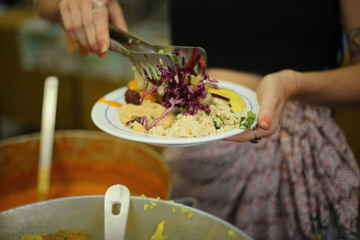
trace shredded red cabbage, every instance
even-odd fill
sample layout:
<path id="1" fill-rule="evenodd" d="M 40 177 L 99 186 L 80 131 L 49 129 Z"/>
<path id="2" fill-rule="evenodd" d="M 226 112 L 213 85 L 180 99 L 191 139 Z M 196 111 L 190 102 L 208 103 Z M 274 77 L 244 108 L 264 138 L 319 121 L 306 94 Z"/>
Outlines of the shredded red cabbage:
<path id="1" fill-rule="evenodd" d="M 146 95 L 156 91 L 160 86 L 164 86 L 164 94 L 160 103 L 162 106 L 166 107 L 166 109 L 160 118 L 154 119 L 152 123 L 148 128 L 147 121 L 145 116 L 138 118 L 140 123 L 148 130 L 154 126 L 167 115 L 170 111 L 174 110 L 175 114 L 182 113 L 185 115 L 191 115 L 196 114 L 200 109 L 210 113 L 210 109 L 200 103 L 200 100 L 206 97 L 207 93 L 205 85 L 206 82 L 216 83 L 218 80 L 211 79 L 207 73 L 203 75 L 196 88 L 191 83 L 191 76 L 198 76 L 194 70 L 194 67 L 202 57 L 196 53 L 196 48 L 194 48 L 190 59 L 186 65 L 182 68 L 177 63 L 177 69 L 179 80 L 180 81 L 176 82 L 173 73 L 169 70 L 159 65 L 157 67 L 161 74 L 160 80 L 155 80 L 146 74 L 147 81 L 151 82 L 153 84 L 153 88 L 143 94 L 140 100 L 141 103 Z M 174 56 L 184 54 L 179 51 L 173 51 Z M 133 120 L 129 122 L 136 121 Z"/>
<path id="2" fill-rule="evenodd" d="M 221 99 L 226 101 L 230 101 L 230 99 L 221 95 L 215 93 L 211 93 L 211 96 Z"/>

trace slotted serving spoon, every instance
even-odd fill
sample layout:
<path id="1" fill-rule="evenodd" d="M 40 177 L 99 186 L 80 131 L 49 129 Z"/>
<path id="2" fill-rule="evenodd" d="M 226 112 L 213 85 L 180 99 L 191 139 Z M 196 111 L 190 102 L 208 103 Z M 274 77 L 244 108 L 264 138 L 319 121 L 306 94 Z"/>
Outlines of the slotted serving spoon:
<path id="1" fill-rule="evenodd" d="M 128 188 L 123 185 L 118 184 L 110 187 L 106 192 L 104 202 L 104 240 L 123 240 L 125 236 L 126 230 L 127 219 L 129 210 L 130 202 L 130 192 Z"/>
<path id="2" fill-rule="evenodd" d="M 160 78 L 159 73 L 156 68 L 159 65 L 170 70 L 175 77 L 175 81 L 178 82 L 177 64 L 183 68 L 189 63 L 194 63 L 191 67 L 194 73 L 204 75 L 206 71 L 207 61 L 206 53 L 204 49 L 200 47 L 176 46 L 164 46 L 151 44 L 129 32 L 126 32 L 112 25 L 109 26 L 110 34 L 110 50 L 117 52 L 129 58 L 143 78 L 146 78 L 145 72 L 149 77 L 152 76 L 158 79 Z M 174 55 L 175 51 L 179 54 Z"/>

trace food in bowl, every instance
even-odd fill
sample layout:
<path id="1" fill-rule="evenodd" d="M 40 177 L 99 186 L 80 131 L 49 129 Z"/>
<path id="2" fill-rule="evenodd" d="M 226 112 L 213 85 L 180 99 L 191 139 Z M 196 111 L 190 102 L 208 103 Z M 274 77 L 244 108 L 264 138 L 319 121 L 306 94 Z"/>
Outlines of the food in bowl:
<path id="1" fill-rule="evenodd" d="M 161 154 L 153 148 L 146 145 L 124 140 L 110 136 L 99 131 L 79 130 L 57 130 L 54 135 L 51 176 L 51 180 L 48 199 L 64 197 L 103 194 L 110 186 L 116 183 L 127 185 L 133 197 L 143 194 L 152 197 L 168 198 L 172 187 L 171 178 L 171 173 Z M 0 211 L 12 208 L 37 201 L 37 179 L 40 143 L 40 133 L 34 133 L 0 141 L 0 190 Z"/>
<path id="2" fill-rule="evenodd" d="M 49 234 L 25 234 L 20 237 L 19 240 L 92 240 L 92 239 L 88 234 L 80 232 L 76 232 L 63 230 L 59 230 L 55 233 Z"/>
<path id="3" fill-rule="evenodd" d="M 226 240 L 243 239 L 253 239 L 242 231 L 224 220 L 195 208 L 165 200 L 150 198 L 131 196 L 131 206 L 129 210 L 125 240 L 150 240 L 152 236 L 163 237 L 167 240 L 176 239 L 189 239 L 193 240 L 216 239 Z M 103 239 L 104 235 L 104 195 L 89 195 L 78 197 L 70 197 L 59 199 L 55 199 L 32 204 L 6 211 L 0 212 L 0 221 L 2 224 L 0 230 L 0 239 L 19 240 L 20 236 L 26 234 L 38 234 L 45 235 L 55 233 L 60 229 L 66 231 L 71 231 L 77 233 L 84 233 L 88 235 L 93 239 Z M 145 211 L 144 206 L 150 205 L 154 207 L 148 207 Z"/>
<path id="4" fill-rule="evenodd" d="M 230 89 L 220 88 L 215 84 L 219 81 L 210 78 L 208 74 L 205 74 L 201 77 L 197 76 L 191 67 L 195 58 L 192 57 L 186 65 L 182 69 L 178 64 L 177 68 L 179 78 L 177 82 L 172 72 L 157 64 L 158 77 L 149 74 L 144 71 L 145 81 L 135 69 L 135 80 L 128 83 L 128 89 L 124 96 L 127 104 L 119 108 L 119 117 L 121 122 L 130 129 L 136 132 L 140 132 L 159 136 L 182 137 L 202 137 L 235 129 L 249 129 L 255 121 L 256 115 L 247 109 L 244 101 L 240 95 Z"/>

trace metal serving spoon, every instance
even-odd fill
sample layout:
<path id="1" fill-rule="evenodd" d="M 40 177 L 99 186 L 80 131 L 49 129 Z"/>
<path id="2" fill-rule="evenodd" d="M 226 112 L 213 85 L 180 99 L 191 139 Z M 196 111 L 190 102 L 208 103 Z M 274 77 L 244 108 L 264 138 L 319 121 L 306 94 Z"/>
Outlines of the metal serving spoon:
<path id="1" fill-rule="evenodd" d="M 106 191 L 104 203 L 104 235 L 105 233 L 104 240 L 123 240 L 125 236 L 127 220 L 130 203 L 130 192 L 128 188 L 123 185 L 118 184 L 112 186 Z"/>
<path id="2" fill-rule="evenodd" d="M 41 131 L 40 146 L 40 150 L 38 172 L 37 192 L 39 201 L 46 200 L 49 194 L 50 179 L 52 159 L 53 141 L 54 132 L 56 115 L 58 88 L 58 83 L 59 81 L 57 77 L 51 76 L 46 78 L 44 87 L 44 91 L 42 112 Z"/>

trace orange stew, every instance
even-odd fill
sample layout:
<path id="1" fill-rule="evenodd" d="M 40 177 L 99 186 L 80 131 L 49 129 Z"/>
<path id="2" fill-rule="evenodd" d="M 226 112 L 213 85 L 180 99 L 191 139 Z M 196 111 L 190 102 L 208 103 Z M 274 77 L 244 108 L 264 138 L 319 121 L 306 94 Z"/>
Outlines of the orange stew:
<path id="1" fill-rule="evenodd" d="M 52 169 L 49 199 L 72 196 L 87 195 L 104 195 L 106 191 L 111 185 L 118 184 L 126 185 L 130 189 L 131 195 L 136 196 L 143 194 L 150 197 L 166 199 L 168 191 L 168 183 L 166 183 L 158 176 L 146 170 L 139 165 L 130 162 L 120 164 L 114 161 L 100 161 L 90 162 L 87 160 L 81 160 L 77 159 L 76 161 L 63 161 L 53 165 Z M 36 179 L 33 184 L 10 192 L 4 195 L 0 196 L 0 211 L 37 201 Z M 21 175 L 7 178 L 1 185 L 6 186 L 19 186 L 24 184 Z M 33 169 L 32 174 L 36 178 L 36 169 Z"/>

